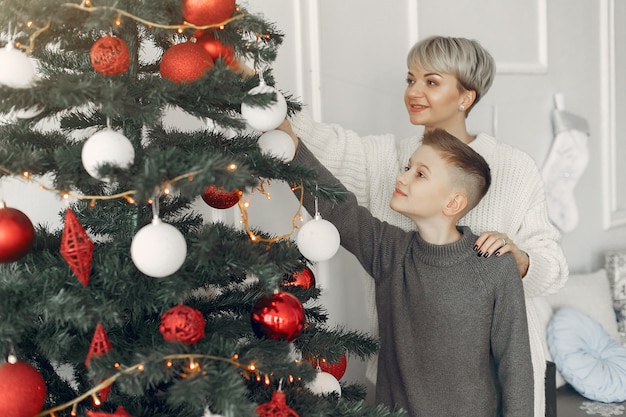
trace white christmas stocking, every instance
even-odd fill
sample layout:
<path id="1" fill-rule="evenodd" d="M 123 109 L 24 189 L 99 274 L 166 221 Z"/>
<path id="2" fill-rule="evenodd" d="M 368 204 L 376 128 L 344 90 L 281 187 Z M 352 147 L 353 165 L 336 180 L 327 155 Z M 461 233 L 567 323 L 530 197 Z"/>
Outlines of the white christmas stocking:
<path id="1" fill-rule="evenodd" d="M 567 112 L 558 110 L 553 113 L 553 121 L 554 131 L 556 135 L 549 154 L 542 170 L 542 174 L 545 184 L 549 218 L 558 228 L 564 232 L 572 231 L 578 224 L 578 212 L 574 195 L 575 186 L 587 166 L 589 155 L 587 146 L 588 138 L 588 126 L 586 120 Z"/>

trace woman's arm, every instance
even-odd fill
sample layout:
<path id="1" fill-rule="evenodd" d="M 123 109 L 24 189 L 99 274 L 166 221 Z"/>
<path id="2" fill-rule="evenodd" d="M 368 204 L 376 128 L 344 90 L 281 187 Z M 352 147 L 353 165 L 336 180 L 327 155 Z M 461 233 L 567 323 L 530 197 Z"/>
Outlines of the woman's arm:
<path id="1" fill-rule="evenodd" d="M 492 171 L 500 172 L 490 192 L 494 192 L 489 198 L 486 205 L 478 205 L 476 213 L 470 213 L 472 220 L 484 227 L 476 228 L 477 232 L 483 231 L 476 243 L 477 252 L 482 255 L 493 256 L 511 252 L 514 256 L 523 280 L 526 295 L 532 297 L 550 294 L 559 290 L 565 283 L 569 274 L 567 263 L 560 244 L 561 235 L 549 219 L 542 178 L 533 160 L 526 154 L 514 151 L 494 161 Z M 502 217 L 498 223 L 488 219 L 495 213 Z M 501 170 L 502 164 L 507 166 Z"/>
<path id="2" fill-rule="evenodd" d="M 531 297 L 547 295 L 556 292 L 564 286 L 569 275 L 569 269 L 560 244 L 560 233 L 548 218 L 547 209 L 543 187 L 539 186 L 537 190 L 537 201 L 528 211 L 520 228 L 517 239 L 517 245 L 528 254 L 529 261 L 528 270 L 523 280 L 526 295 Z"/>
<path id="3" fill-rule="evenodd" d="M 393 135 L 377 135 L 361 136 L 352 130 L 346 129 L 336 124 L 330 124 L 315 122 L 308 111 L 304 110 L 289 118 L 289 125 L 279 127 L 284 130 L 288 129 L 302 141 L 319 161 L 352 192 L 356 195 L 359 205 L 370 208 L 372 203 L 377 204 L 381 203 L 372 201 L 379 198 L 380 187 L 388 184 L 385 189 L 393 185 L 400 168 L 395 139 Z M 385 196 L 385 205 L 389 202 L 390 194 Z"/>

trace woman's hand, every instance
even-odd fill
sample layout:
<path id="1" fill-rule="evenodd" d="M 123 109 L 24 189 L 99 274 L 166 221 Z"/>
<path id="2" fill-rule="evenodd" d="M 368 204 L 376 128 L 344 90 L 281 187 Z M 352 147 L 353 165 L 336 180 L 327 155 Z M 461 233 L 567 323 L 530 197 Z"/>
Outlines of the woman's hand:
<path id="1" fill-rule="evenodd" d="M 246 64 L 246 62 L 238 58 L 235 58 L 231 64 L 231 67 L 237 71 L 241 72 L 244 76 L 249 77 L 256 75 L 256 71 L 252 68 Z"/>
<path id="2" fill-rule="evenodd" d="M 520 250 L 517 246 L 506 234 L 495 231 L 490 231 L 486 232 L 483 232 L 475 242 L 474 250 L 476 251 L 478 256 L 488 257 L 492 255 L 499 256 L 510 251 L 512 253 L 518 266 L 522 278 L 527 274 L 530 262 L 528 254 L 524 251 Z"/>

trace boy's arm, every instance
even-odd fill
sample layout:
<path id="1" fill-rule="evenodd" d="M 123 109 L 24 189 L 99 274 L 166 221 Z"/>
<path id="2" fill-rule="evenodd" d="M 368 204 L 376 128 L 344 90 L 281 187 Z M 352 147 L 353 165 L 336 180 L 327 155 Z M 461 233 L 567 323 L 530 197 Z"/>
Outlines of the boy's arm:
<path id="1" fill-rule="evenodd" d="M 382 256 L 381 250 L 392 251 L 394 246 L 401 246 L 405 240 L 400 237 L 405 234 L 399 229 L 385 224 L 372 216 L 368 210 L 358 205 L 355 195 L 347 190 L 315 157 L 304 144 L 294 137 L 294 143 L 296 143 L 296 153 L 292 163 L 296 163 L 316 169 L 318 183 L 336 186 L 346 192 L 346 197 L 343 201 L 334 204 L 324 199 L 318 199 L 317 209 L 323 219 L 333 223 L 338 230 L 340 235 L 341 245 L 356 256 L 368 273 L 373 276 L 380 275 L 383 270 L 390 266 L 380 262 L 392 258 L 388 256 Z M 316 206 L 314 196 L 305 190 L 303 201 L 303 205 L 308 212 L 314 214 Z M 299 195 L 299 191 L 294 189 L 294 194 Z M 382 245 L 383 240 L 388 243 Z"/>
<path id="2" fill-rule="evenodd" d="M 381 202 L 380 191 L 384 184 L 386 189 L 395 185 L 395 177 L 407 161 L 409 156 L 417 145 L 411 146 L 411 152 L 407 155 L 400 155 L 394 135 L 374 135 L 362 136 L 352 130 L 343 128 L 339 125 L 318 122 L 314 121 L 311 114 L 305 109 L 290 117 L 287 122 L 278 128 L 298 137 L 324 166 L 337 178 L 341 181 L 348 190 L 354 193 L 359 204 L 371 210 L 373 204 L 388 204 L 388 200 L 392 190 L 388 193 L 384 193 Z"/>
<path id="3" fill-rule="evenodd" d="M 510 254 L 504 254 L 502 258 L 501 276 L 496 278 L 496 289 L 493 320 L 492 325 L 492 347 L 497 369 L 497 374 L 502 392 L 502 408 L 504 417 L 527 417 L 533 415 L 534 405 L 534 389 L 533 374 L 524 293 L 517 265 Z"/>

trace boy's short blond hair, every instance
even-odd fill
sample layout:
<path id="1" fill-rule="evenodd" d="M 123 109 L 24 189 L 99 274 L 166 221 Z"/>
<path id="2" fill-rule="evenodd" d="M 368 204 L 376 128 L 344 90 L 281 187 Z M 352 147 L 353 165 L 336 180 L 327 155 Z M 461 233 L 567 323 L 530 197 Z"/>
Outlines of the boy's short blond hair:
<path id="1" fill-rule="evenodd" d="M 489 166 L 485 159 L 468 145 L 463 142 L 451 134 L 442 129 L 436 129 L 425 132 L 422 142 L 422 144 L 432 147 L 454 171 L 451 176 L 454 185 L 459 186 L 464 192 L 467 197 L 467 206 L 463 211 L 461 217 L 477 205 L 487 192 L 491 183 L 491 175 Z"/>

